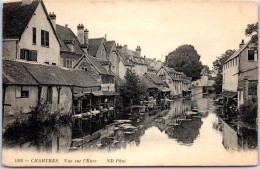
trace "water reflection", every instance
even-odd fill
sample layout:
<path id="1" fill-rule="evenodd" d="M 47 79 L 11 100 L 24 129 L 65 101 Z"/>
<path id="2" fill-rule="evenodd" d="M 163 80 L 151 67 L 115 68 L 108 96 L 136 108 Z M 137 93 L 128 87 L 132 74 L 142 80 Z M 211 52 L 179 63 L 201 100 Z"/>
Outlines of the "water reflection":
<path id="1" fill-rule="evenodd" d="M 177 99 L 170 103 L 170 110 L 157 110 L 153 113 L 135 111 L 133 115 L 128 113 L 125 120 L 115 120 L 111 123 L 102 124 L 98 127 L 94 125 L 92 121 L 83 121 L 79 119 L 75 119 L 72 125 L 62 126 L 54 133 L 49 133 L 49 136 L 39 145 L 38 150 L 43 151 L 55 152 L 66 151 L 79 151 L 112 152 L 120 150 L 129 151 L 133 148 L 141 150 L 150 150 L 156 147 L 159 149 L 165 149 L 173 150 L 181 147 L 180 151 L 184 149 L 191 152 L 199 150 L 203 152 L 207 152 L 211 149 L 218 149 L 218 153 L 228 150 L 233 150 L 237 151 L 254 149 L 257 148 L 257 130 L 243 128 L 238 125 L 231 125 L 224 121 L 218 114 L 222 113 L 219 106 L 214 104 L 210 96 L 204 97 L 197 95 L 190 100 Z"/>

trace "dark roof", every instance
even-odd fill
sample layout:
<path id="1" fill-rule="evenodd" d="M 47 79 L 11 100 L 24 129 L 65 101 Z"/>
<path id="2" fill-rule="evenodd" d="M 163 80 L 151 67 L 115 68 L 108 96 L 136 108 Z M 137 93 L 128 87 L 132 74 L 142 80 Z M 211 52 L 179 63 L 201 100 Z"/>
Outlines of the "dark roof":
<path id="1" fill-rule="evenodd" d="M 38 82 L 34 79 L 21 62 L 10 61 L 8 60 L 3 60 L 2 69 L 2 73 L 3 77 L 2 77 L 4 85 L 5 84 L 10 84 L 16 85 L 14 84 L 25 85 L 38 85 Z"/>
<path id="2" fill-rule="evenodd" d="M 122 55 L 121 55 L 120 59 L 125 66 L 135 66 L 133 64 L 126 56 Z"/>
<path id="3" fill-rule="evenodd" d="M 107 41 L 106 43 L 105 41 L 105 46 L 107 54 L 110 54 L 113 46 L 115 43 L 115 41 Z"/>
<path id="4" fill-rule="evenodd" d="M 39 4 L 40 2 L 46 15 L 48 21 L 52 29 L 54 34 L 57 39 L 59 44 L 61 45 L 58 37 L 57 36 L 56 32 L 52 24 L 46 8 L 42 0 L 35 0 L 30 4 L 26 5 L 22 5 L 22 1 L 18 2 L 4 3 L 3 6 L 3 38 L 6 39 L 20 39 L 22 35 L 33 15 L 35 11 Z"/>
<path id="5" fill-rule="evenodd" d="M 148 89 L 151 88 L 158 88 L 158 86 L 154 84 L 154 83 L 151 79 L 144 76 L 140 77 L 140 80 L 146 85 Z"/>
<path id="6" fill-rule="evenodd" d="M 90 39 L 88 40 L 89 44 L 89 46 L 88 53 L 92 56 L 96 56 L 98 50 L 100 46 L 103 41 L 104 38 L 98 38 L 94 39 Z"/>
<path id="7" fill-rule="evenodd" d="M 78 67 L 82 61 L 87 60 L 88 63 L 89 61 L 92 66 L 93 64 L 93 67 L 100 73 L 98 74 L 113 75 L 109 73 L 101 64 L 98 60 L 97 58 L 91 56 L 83 55 L 77 62 L 74 66 L 74 68 Z"/>
<path id="8" fill-rule="evenodd" d="M 83 54 L 84 53 L 80 46 L 81 45 L 76 36 L 72 31 L 71 29 L 65 26 L 63 26 L 56 24 L 56 30 L 59 40 L 60 38 L 61 46 L 61 50 L 68 51 L 70 51 L 69 47 L 65 44 L 65 41 L 68 40 L 75 40 L 75 44 L 74 45 L 75 49 L 75 53 L 79 54 Z"/>
<path id="9" fill-rule="evenodd" d="M 98 60 L 99 62 L 102 66 L 107 65 L 111 64 L 110 63 L 110 61 L 108 60 Z"/>
<path id="10" fill-rule="evenodd" d="M 100 85 L 90 73 L 84 70 L 69 70 L 61 68 L 61 67 L 49 65 L 34 64 L 23 62 L 19 62 L 15 61 L 3 60 L 3 83 L 7 84 L 32 85 L 37 85 L 41 84 L 46 85 L 57 85 L 68 86 L 87 87 L 91 87 L 100 86 Z"/>
<path id="11" fill-rule="evenodd" d="M 100 85 L 96 80 L 88 71 L 82 70 L 68 70 L 67 73 L 67 79 L 66 79 L 71 85 L 81 87 L 89 87 L 100 86 Z"/>
<path id="12" fill-rule="evenodd" d="M 151 79 L 155 84 L 159 85 L 163 85 L 163 82 L 157 74 L 149 72 L 145 73 L 145 75 Z"/>
<path id="13" fill-rule="evenodd" d="M 22 5 L 22 4 L 21 0 L 20 2 L 16 2 L 6 3 L 3 4 L 3 38 L 15 38 L 20 39 L 20 38 L 23 33 L 25 29 L 32 17 L 34 12 L 36 9 L 40 1 L 34 1 L 29 5 Z"/>
<path id="14" fill-rule="evenodd" d="M 31 74 L 33 77 L 37 79 L 37 80 L 40 84 L 49 85 L 70 85 L 66 80 L 66 76 L 62 76 L 62 75 L 58 69 L 62 69 L 56 66 L 46 65 L 37 64 L 23 63 L 23 64 Z"/>
<path id="15" fill-rule="evenodd" d="M 77 54 L 72 52 L 66 51 L 61 51 L 60 53 L 60 57 L 63 58 L 67 58 L 71 59 L 78 60 L 82 57 L 82 54 Z"/>
<path id="16" fill-rule="evenodd" d="M 87 57 L 93 65 L 98 71 L 100 74 L 105 74 L 110 75 L 109 71 L 108 73 L 107 71 L 100 63 L 97 58 L 91 56 L 87 56 Z"/>

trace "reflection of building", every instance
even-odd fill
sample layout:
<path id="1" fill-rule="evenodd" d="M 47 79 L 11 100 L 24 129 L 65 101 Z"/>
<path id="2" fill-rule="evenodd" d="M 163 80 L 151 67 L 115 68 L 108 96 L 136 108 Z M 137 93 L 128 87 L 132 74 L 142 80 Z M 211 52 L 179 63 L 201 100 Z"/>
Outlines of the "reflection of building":
<path id="1" fill-rule="evenodd" d="M 248 43 L 244 44 L 244 40 L 242 40 L 242 42 L 239 46 L 238 50 L 234 52 L 234 54 L 227 59 L 223 66 L 223 94 L 224 98 L 230 99 L 234 102 L 239 106 L 244 103 L 244 101 L 249 99 L 250 95 L 257 95 L 257 91 L 258 69 L 258 64 L 257 60 L 258 60 L 257 46 L 256 44 L 249 41 Z"/>

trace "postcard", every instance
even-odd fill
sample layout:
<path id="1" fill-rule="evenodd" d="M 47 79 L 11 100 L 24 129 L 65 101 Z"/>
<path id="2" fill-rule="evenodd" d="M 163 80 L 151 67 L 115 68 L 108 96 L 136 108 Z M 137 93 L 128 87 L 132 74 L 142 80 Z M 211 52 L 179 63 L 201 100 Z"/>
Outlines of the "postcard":
<path id="1" fill-rule="evenodd" d="M 2 165 L 10 167 L 44 167 L 159 166 L 254 166 L 258 164 L 258 118 L 257 114 L 258 104 L 258 3 L 254 1 L 211 1 L 131 0 L 127 1 L 119 0 L 5 0 L 3 4 L 2 47 Z"/>

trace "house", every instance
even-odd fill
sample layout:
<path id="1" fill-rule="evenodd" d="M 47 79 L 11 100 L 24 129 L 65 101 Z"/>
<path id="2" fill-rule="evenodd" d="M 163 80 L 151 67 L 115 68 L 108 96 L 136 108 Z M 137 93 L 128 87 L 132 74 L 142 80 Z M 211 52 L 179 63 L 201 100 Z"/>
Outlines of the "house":
<path id="1" fill-rule="evenodd" d="M 124 78 L 126 74 L 127 70 L 127 69 L 132 70 L 134 66 L 134 64 L 127 59 L 122 51 L 122 46 L 117 45 L 117 51 L 119 58 L 119 66 L 118 70 L 119 72 L 118 76 L 122 79 L 124 80 L 126 78 Z"/>
<path id="2" fill-rule="evenodd" d="M 73 99 L 79 94 L 86 92 L 94 92 L 100 90 L 101 86 L 89 73 L 84 70 L 71 70 L 63 69 L 57 66 L 47 65 L 37 63 L 33 63 L 35 64 L 19 61 L 3 60 L 3 70 L 2 74 L 3 80 L 3 110 L 4 118 L 10 119 L 14 119 L 17 114 L 22 114 L 26 115 L 32 111 L 32 108 L 36 108 L 38 105 L 47 104 L 49 108 L 50 113 L 57 112 L 61 114 L 74 114 L 73 103 Z M 4 122 L 13 122 L 10 120 L 4 120 Z"/>
<path id="3" fill-rule="evenodd" d="M 109 60 L 109 58 L 107 58 L 111 55 L 107 55 L 106 46 L 105 48 L 105 43 L 106 39 L 103 37 L 101 38 L 89 39 L 89 46 L 88 53 L 89 55 L 99 59 L 100 60 Z"/>
<path id="4" fill-rule="evenodd" d="M 61 43 L 60 54 L 60 65 L 67 68 L 72 69 L 75 63 L 80 59 L 83 54 L 87 53 L 87 40 L 84 41 L 83 44 L 79 41 L 79 39 L 83 39 L 79 36 L 84 36 L 84 34 L 87 39 L 89 37 L 85 35 L 89 33 L 88 32 L 87 30 L 84 30 L 84 25 L 80 24 L 77 26 L 78 36 L 78 38 L 67 25 L 63 26 L 57 24 L 53 26 L 57 27 L 56 28 L 56 31 L 59 39 Z M 51 17 L 52 15 L 52 20 L 54 20 L 54 14 L 50 14 Z M 84 32 L 82 33 L 78 33 L 82 31 Z"/>
<path id="5" fill-rule="evenodd" d="M 111 71 L 117 76 L 119 76 L 119 57 L 117 53 L 116 45 L 115 41 L 106 41 L 105 44 L 106 51 L 108 60 L 110 61 L 111 65 Z"/>
<path id="6" fill-rule="evenodd" d="M 169 87 L 172 96 L 176 96 L 178 97 L 182 96 L 182 90 L 183 92 L 182 83 L 183 85 L 182 73 L 180 72 L 178 72 L 172 68 L 164 66 L 162 66 L 157 72 L 156 74 L 160 77 L 161 77 L 162 80 L 166 82 L 166 83 Z"/>
<path id="7" fill-rule="evenodd" d="M 252 96 L 253 95 L 257 96 L 258 73 L 258 56 L 257 45 L 254 43 L 250 41 L 245 44 L 243 39 L 238 50 L 234 52 L 234 54 L 229 57 L 226 61 L 223 66 L 223 83 L 222 87 L 223 95 L 224 98 L 234 100 L 232 101 L 237 102 L 238 107 L 244 103 L 245 101 L 249 99 L 250 95 Z"/>
<path id="8" fill-rule="evenodd" d="M 32 1 L 28 0 L 23 0 L 19 2 L 12 2 L 3 4 L 3 38 L 2 42 L 3 46 L 3 59 L 18 60 L 27 60 L 25 61 L 44 63 L 52 65 L 59 65 L 60 61 L 60 43 L 50 17 L 42 0 L 36 0 Z"/>
<path id="9" fill-rule="evenodd" d="M 141 50 L 140 46 L 137 46 L 136 51 L 131 50 L 127 48 L 127 45 L 122 46 L 124 47 L 118 47 L 117 49 L 121 51 L 118 53 L 122 54 L 119 56 L 122 57 L 128 63 L 132 65 L 131 70 L 137 74 L 139 76 L 141 76 L 148 71 L 148 66 L 145 60 L 146 60 L 145 55 L 143 58 L 141 55 Z M 118 69 L 124 69 L 122 67 Z M 123 64 L 120 65 L 123 66 Z"/>
<path id="10" fill-rule="evenodd" d="M 156 58 L 152 59 L 148 58 L 146 58 L 146 61 L 148 65 L 148 71 L 152 72 L 156 72 L 157 71 L 163 66 L 163 62 L 160 60 L 156 60 Z"/>
<path id="11" fill-rule="evenodd" d="M 164 99 L 166 96 L 169 97 L 170 92 L 169 88 L 164 85 L 164 83 L 158 75 L 154 73 L 148 72 L 141 77 L 141 79 L 146 85 L 148 89 L 148 95 L 151 96 L 157 100 L 157 103 L 161 102 L 160 101 L 160 99 Z"/>

